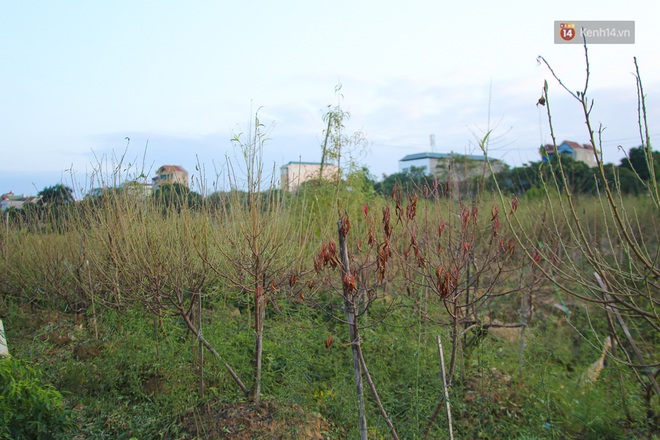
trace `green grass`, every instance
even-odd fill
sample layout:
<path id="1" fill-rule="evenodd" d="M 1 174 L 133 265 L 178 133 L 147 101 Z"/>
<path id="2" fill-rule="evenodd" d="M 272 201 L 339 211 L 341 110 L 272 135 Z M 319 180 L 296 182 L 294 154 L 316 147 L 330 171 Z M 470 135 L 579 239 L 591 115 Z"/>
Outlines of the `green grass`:
<path id="1" fill-rule="evenodd" d="M 5 318 L 12 355 L 38 364 L 52 385 L 64 395 L 68 408 L 75 408 L 76 438 L 177 438 L 179 419 L 191 408 L 205 401 L 240 402 L 244 400 L 220 364 L 207 353 L 204 368 L 206 398 L 199 397 L 199 374 L 195 342 L 176 318 L 166 319 L 156 335 L 153 317 L 136 312 L 105 311 L 98 324 L 102 340 L 95 341 L 87 320 L 80 329 L 71 316 L 60 314 L 56 322 L 28 325 L 46 311 L 13 307 Z M 632 438 L 650 433 L 644 422 L 644 408 L 633 381 L 624 371 L 631 422 L 625 419 L 616 366 L 608 365 L 594 387 L 581 389 L 578 384 L 579 374 L 596 355 L 581 338 L 577 338 L 561 316 L 552 316 L 532 324 L 523 367 L 519 368 L 517 344 L 488 335 L 472 353 L 469 364 L 461 368 L 450 392 L 455 434 L 460 438 L 514 438 L 525 435 L 541 438 Z M 264 349 L 264 397 L 289 407 L 296 404 L 309 413 L 319 413 L 331 424 L 334 438 L 355 438 L 357 421 L 350 356 L 343 325 L 303 310 L 270 319 Z M 420 438 L 442 392 L 435 339 L 437 332 L 447 337 L 447 330 L 427 324 L 396 326 L 401 320 L 394 317 L 390 322 L 364 331 L 364 352 L 380 394 L 402 438 Z M 215 342 L 225 359 L 243 376 L 251 372 L 251 329 L 220 306 L 206 312 L 206 337 Z M 368 404 L 369 426 L 374 438 L 387 437 L 388 430 L 372 404 Z M 100 344 L 97 357 L 81 360 L 74 357 L 75 348 L 88 343 Z M 73 334 L 76 339 L 62 346 L 41 339 L 44 333 Z M 447 426 L 443 411 L 431 432 L 432 437 L 447 435 Z M 329 351 L 323 343 L 328 334 L 337 336 Z"/>

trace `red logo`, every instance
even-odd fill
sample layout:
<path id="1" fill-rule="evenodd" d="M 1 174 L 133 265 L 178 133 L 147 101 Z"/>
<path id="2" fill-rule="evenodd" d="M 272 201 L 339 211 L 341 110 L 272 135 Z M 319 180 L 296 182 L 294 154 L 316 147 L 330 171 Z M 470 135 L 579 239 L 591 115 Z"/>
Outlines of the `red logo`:
<path id="1" fill-rule="evenodd" d="M 570 41 L 574 39 L 576 35 L 576 31 L 575 26 L 573 23 L 561 23 L 560 25 L 559 34 L 560 38 L 565 41 Z"/>

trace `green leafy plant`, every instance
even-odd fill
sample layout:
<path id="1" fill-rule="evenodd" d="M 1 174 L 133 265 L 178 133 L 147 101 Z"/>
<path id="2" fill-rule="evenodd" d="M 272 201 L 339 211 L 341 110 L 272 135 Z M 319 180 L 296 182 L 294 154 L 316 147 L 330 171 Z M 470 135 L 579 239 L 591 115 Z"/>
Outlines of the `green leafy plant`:
<path id="1" fill-rule="evenodd" d="M 26 362 L 13 358 L 0 358 L 0 439 L 51 439 L 72 429 L 74 425 L 71 411 L 65 408 L 63 396 L 52 386 L 43 382 L 39 371 Z"/>

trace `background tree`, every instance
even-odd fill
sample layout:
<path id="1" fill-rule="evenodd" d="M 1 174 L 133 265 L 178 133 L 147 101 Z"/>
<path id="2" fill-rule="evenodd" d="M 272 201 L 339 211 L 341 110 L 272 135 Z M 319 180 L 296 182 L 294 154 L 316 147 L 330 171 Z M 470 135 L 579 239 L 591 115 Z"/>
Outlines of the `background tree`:
<path id="1" fill-rule="evenodd" d="M 612 164 L 604 165 L 604 168 L 606 179 L 612 189 L 615 189 L 623 194 L 636 195 L 642 194 L 644 190 L 644 185 L 632 169 L 622 166 L 615 166 Z M 598 187 L 602 187 L 601 181 L 599 183 Z M 594 180 L 597 180 L 597 176 L 594 176 Z"/>
<path id="2" fill-rule="evenodd" d="M 35 225 L 43 223 L 57 232 L 62 232 L 76 226 L 74 220 L 78 211 L 73 194 L 73 190 L 69 187 L 62 184 L 56 184 L 56 185 L 45 188 L 37 194 L 41 198 L 37 201 L 38 211 L 27 220 Z"/>
<path id="3" fill-rule="evenodd" d="M 568 187 L 572 193 L 579 194 L 592 193 L 595 187 L 594 171 L 584 162 L 576 160 L 569 156 L 554 155 L 548 163 L 548 167 L 541 167 L 542 177 L 546 183 L 552 180 L 557 182 L 560 190 Z"/>
<path id="4" fill-rule="evenodd" d="M 202 202 L 202 197 L 197 193 L 192 191 L 185 185 L 178 183 L 173 183 L 160 186 L 158 188 L 153 194 L 154 200 L 162 206 L 164 210 L 173 209 L 180 212 L 183 207 L 192 209 L 199 208 Z"/>
<path id="5" fill-rule="evenodd" d="M 324 177 L 323 170 L 326 164 L 330 162 L 336 163 L 339 168 L 341 174 L 342 162 L 342 156 L 348 156 L 346 163 L 349 172 L 354 171 L 357 164 L 355 154 L 360 150 L 366 149 L 367 142 L 362 132 L 358 131 L 350 135 L 346 133 L 344 123 L 350 119 L 350 113 L 342 109 L 341 104 L 343 97 L 341 93 L 341 83 L 335 87 L 335 93 L 337 96 L 337 105 L 334 106 L 328 105 L 328 109 L 323 117 L 323 121 L 328 125 L 324 131 L 324 141 L 322 145 L 322 151 L 321 164 L 319 172 L 319 179 Z"/>
<path id="6" fill-rule="evenodd" d="M 507 169 L 492 175 L 487 179 L 486 188 L 490 191 L 496 187 L 495 180 L 500 189 L 506 192 L 520 196 L 530 189 L 540 187 L 541 183 L 539 168 L 542 162 L 531 162 L 531 163 L 510 169 Z"/>
<path id="7" fill-rule="evenodd" d="M 531 190 L 530 196 L 540 194 L 545 184 L 557 180 L 560 190 L 567 185 L 573 194 L 589 194 L 596 195 L 598 190 L 603 188 L 603 181 L 599 175 L 599 168 L 590 168 L 585 163 L 575 160 L 568 156 L 561 157 L 561 167 L 559 161 L 559 156 L 555 155 L 547 162 L 531 162 L 527 164 L 493 174 L 487 181 L 486 188 L 493 191 L 497 188 L 504 192 L 521 196 Z M 631 149 L 629 156 L 621 160 L 621 165 L 603 164 L 605 180 L 611 188 L 615 187 L 624 194 L 639 195 L 644 189 L 644 182 L 650 178 L 644 150 L 640 147 Z M 654 152 L 655 169 L 656 176 L 660 167 L 660 153 Z"/>
<path id="8" fill-rule="evenodd" d="M 398 190 L 404 195 L 409 195 L 414 193 L 421 194 L 429 194 L 434 186 L 434 178 L 425 174 L 423 167 L 413 167 L 406 173 L 394 173 L 388 176 L 385 176 L 382 182 L 378 182 L 374 186 L 375 191 L 380 194 L 387 197 L 392 195 L 394 189 L 398 184 Z"/>
<path id="9" fill-rule="evenodd" d="M 57 184 L 46 188 L 37 193 L 40 198 L 37 203 L 41 206 L 63 205 L 64 204 L 74 202 L 73 190 L 69 187 L 62 184 Z"/>
<path id="10" fill-rule="evenodd" d="M 654 151 L 652 153 L 652 157 L 649 157 L 647 149 L 643 146 L 630 148 L 628 155 L 621 160 L 621 167 L 634 171 L 642 180 L 649 181 L 651 177 L 651 165 L 653 168 L 656 180 L 660 179 L 660 152 Z"/>

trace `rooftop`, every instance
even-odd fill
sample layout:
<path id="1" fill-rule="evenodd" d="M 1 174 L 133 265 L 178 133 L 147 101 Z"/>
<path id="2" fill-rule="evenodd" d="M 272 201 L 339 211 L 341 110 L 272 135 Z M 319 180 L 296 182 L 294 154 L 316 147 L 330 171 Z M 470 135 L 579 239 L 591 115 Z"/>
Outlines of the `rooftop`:
<path id="1" fill-rule="evenodd" d="M 557 144 L 557 148 L 560 148 L 564 144 L 570 147 L 575 150 L 580 149 L 593 150 L 593 146 L 590 144 L 582 144 L 582 145 L 576 142 L 564 140 L 561 144 Z M 553 152 L 555 150 L 555 146 L 551 144 L 546 144 L 544 147 L 545 150 L 549 152 Z"/>
<path id="2" fill-rule="evenodd" d="M 298 161 L 291 161 L 286 164 L 282 166 L 285 167 L 291 165 L 319 165 L 320 167 L 321 163 L 320 162 L 316 162 Z M 325 163 L 324 165 L 327 165 L 334 166 L 334 164 Z"/>
<path id="3" fill-rule="evenodd" d="M 426 152 L 422 153 L 418 153 L 412 154 L 407 155 L 400 160 L 401 162 L 408 161 L 431 158 L 432 159 L 462 158 L 470 160 L 480 161 L 484 161 L 485 157 L 481 155 L 465 155 L 457 153 L 445 153 Z M 490 159 L 493 160 L 498 160 L 496 159 Z"/>
<path id="4" fill-rule="evenodd" d="M 158 170 L 158 171 L 162 170 L 173 171 L 177 171 L 186 172 L 186 170 L 182 167 L 178 165 L 162 165 Z"/>

